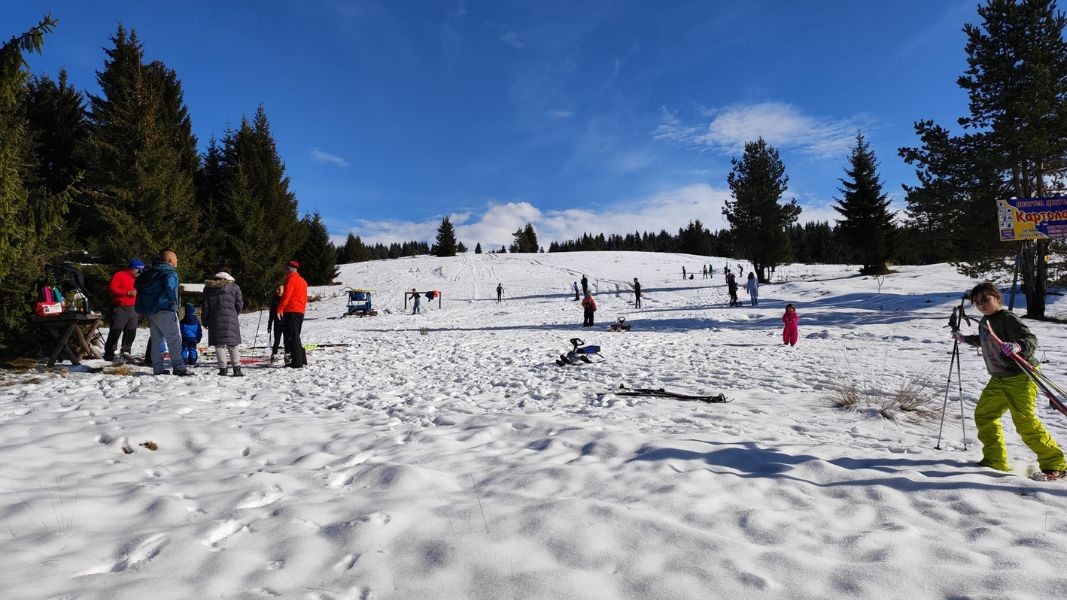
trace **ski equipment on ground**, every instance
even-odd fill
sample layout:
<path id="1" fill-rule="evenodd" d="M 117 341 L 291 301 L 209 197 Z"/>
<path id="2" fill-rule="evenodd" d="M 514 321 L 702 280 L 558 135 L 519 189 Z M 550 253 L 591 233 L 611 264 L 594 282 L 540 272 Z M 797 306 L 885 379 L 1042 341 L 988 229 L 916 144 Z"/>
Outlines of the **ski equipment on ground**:
<path id="1" fill-rule="evenodd" d="M 651 388 L 627 388 L 623 383 L 619 387 L 609 392 L 623 396 L 640 396 L 667 397 L 681 400 L 700 401 L 708 403 L 720 403 L 733 402 L 722 393 L 714 395 L 695 395 L 668 391 L 662 388 L 655 389 Z"/>
<path id="2" fill-rule="evenodd" d="M 630 331 L 632 325 L 625 323 L 625 317 L 617 317 L 617 322 L 610 325 L 608 329 L 613 332 Z"/>
<path id="3" fill-rule="evenodd" d="M 600 347 L 596 345 L 585 345 L 584 341 L 578 338 L 570 339 L 573 349 L 565 354 L 561 354 L 555 362 L 558 366 L 562 367 L 568 365 L 576 365 L 582 362 L 590 364 L 597 362 L 602 362 L 603 358 L 600 354 Z M 593 361 L 591 357 L 597 357 L 598 360 Z"/>

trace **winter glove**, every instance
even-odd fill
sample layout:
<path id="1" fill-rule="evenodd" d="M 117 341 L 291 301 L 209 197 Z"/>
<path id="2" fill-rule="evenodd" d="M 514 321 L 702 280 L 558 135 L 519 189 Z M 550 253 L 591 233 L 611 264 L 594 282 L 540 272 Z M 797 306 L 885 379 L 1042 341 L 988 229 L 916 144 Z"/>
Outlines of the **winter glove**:
<path id="1" fill-rule="evenodd" d="M 954 340 L 961 343 L 966 343 L 965 335 L 958 331 L 953 331 L 951 335 Z"/>
<path id="2" fill-rule="evenodd" d="M 1021 352 L 1022 348 L 1018 343 L 1012 342 L 1004 342 L 1000 344 L 1000 346 L 1003 353 L 1008 356 Z"/>

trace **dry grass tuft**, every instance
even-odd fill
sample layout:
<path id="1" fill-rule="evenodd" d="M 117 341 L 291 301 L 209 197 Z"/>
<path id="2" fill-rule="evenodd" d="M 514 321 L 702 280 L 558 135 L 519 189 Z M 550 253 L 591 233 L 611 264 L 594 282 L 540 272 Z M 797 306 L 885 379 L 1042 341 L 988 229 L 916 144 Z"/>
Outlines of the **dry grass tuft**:
<path id="1" fill-rule="evenodd" d="M 127 365 L 123 364 L 104 368 L 103 373 L 108 375 L 123 376 L 132 376 L 134 373 L 133 369 Z"/>
<path id="2" fill-rule="evenodd" d="M 0 364 L 0 367 L 10 370 L 20 372 L 25 372 L 36 369 L 38 365 L 37 360 L 28 358 L 16 358 Z"/>
<path id="3" fill-rule="evenodd" d="M 938 400 L 939 393 L 938 388 L 929 371 L 917 373 L 898 373 L 887 379 L 895 379 L 899 382 L 894 387 L 891 381 L 875 381 L 864 383 L 858 383 L 853 373 L 846 374 L 844 381 L 836 382 L 829 395 L 830 402 L 836 408 L 854 410 L 866 408 L 875 409 L 884 419 L 895 420 L 905 417 L 914 420 L 934 419 L 941 415 L 941 406 Z"/>

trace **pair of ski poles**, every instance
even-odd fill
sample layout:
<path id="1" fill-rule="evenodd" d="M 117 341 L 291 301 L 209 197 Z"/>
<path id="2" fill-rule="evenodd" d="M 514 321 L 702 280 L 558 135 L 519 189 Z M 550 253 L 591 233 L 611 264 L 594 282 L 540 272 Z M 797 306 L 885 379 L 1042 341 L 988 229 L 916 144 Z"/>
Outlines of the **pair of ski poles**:
<path id="1" fill-rule="evenodd" d="M 1046 376 L 1017 352 L 1013 352 L 1010 356 L 1048 398 L 1050 406 L 1067 416 L 1067 392 Z M 1002 340 L 996 335 L 987 321 L 987 328 L 992 340 L 998 344 L 1003 344 Z"/>

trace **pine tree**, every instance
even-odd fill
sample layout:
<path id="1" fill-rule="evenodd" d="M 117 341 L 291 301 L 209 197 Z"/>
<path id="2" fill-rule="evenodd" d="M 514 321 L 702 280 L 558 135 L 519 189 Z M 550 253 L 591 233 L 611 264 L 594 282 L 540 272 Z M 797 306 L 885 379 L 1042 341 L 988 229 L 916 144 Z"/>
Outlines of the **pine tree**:
<path id="1" fill-rule="evenodd" d="M 338 264 L 346 264 L 367 261 L 371 259 L 371 251 L 367 248 L 359 237 L 349 233 L 345 243 L 338 250 Z"/>
<path id="2" fill-rule="evenodd" d="M 794 199 L 785 205 L 778 203 L 787 188 L 788 179 L 777 150 L 769 145 L 760 137 L 754 142 L 746 142 L 742 158 L 731 160 L 733 168 L 727 177 L 733 200 L 726 200 L 723 212 L 731 226 L 731 233 L 740 256 L 752 262 L 760 282 L 766 282 L 766 270 L 776 266 L 788 258 L 790 251 L 786 227 L 796 221 L 801 210 Z"/>
<path id="3" fill-rule="evenodd" d="M 514 240 L 510 248 L 510 252 L 515 253 L 537 253 L 538 247 L 537 236 L 532 224 L 528 223 L 522 228 L 513 233 Z"/>
<path id="4" fill-rule="evenodd" d="M 475 254 L 481 254 L 483 253 L 482 248 L 480 244 L 480 242 L 479 241 L 476 245 L 475 250 L 474 249 Z"/>
<path id="5" fill-rule="evenodd" d="M 277 150 L 264 108 L 260 105 L 252 122 L 243 119 L 239 130 L 227 132 L 223 139 L 222 162 L 217 209 L 217 237 L 211 241 L 219 245 L 235 277 L 240 283 L 250 307 L 265 302 L 271 292 L 282 279 L 286 261 L 293 258 L 303 242 L 306 231 L 301 225 L 297 215 L 297 198 L 289 189 L 289 180 Z"/>
<path id="6" fill-rule="evenodd" d="M 857 133 L 855 146 L 850 150 L 849 165 L 845 171 L 848 179 L 841 179 L 843 196 L 833 208 L 843 217 L 838 223 L 843 240 L 850 251 L 862 263 L 861 274 L 878 275 L 888 272 L 887 262 L 895 256 L 897 249 L 895 227 L 889 208 L 889 199 L 882 191 L 882 185 L 877 173 L 877 163 L 873 152 L 861 133 Z"/>
<path id="7" fill-rule="evenodd" d="M 437 234 L 434 255 L 441 257 L 456 256 L 456 240 L 454 227 L 448 217 L 444 217 L 438 229 Z"/>
<path id="8" fill-rule="evenodd" d="M 182 259 L 185 272 L 198 271 L 200 250 L 198 208 L 196 204 L 194 179 L 198 166 L 195 138 L 176 74 L 161 63 L 143 64 L 143 48 L 134 31 L 127 34 L 121 26 L 111 40 L 115 47 L 106 50 L 107 58 L 103 70 L 96 73 L 102 96 L 89 95 L 91 136 L 86 145 L 87 160 L 91 166 L 86 182 L 95 210 L 94 221 L 85 224 L 96 232 L 92 245 L 103 259 L 118 262 L 130 256 L 153 256 L 164 247 L 174 249 Z"/>
<path id="9" fill-rule="evenodd" d="M 304 217 L 301 221 L 301 226 L 305 231 L 303 244 L 296 253 L 297 260 L 300 262 L 302 275 L 310 285 L 327 285 L 332 284 L 339 274 L 336 264 L 336 249 L 331 242 L 328 232 L 319 214 L 316 211 L 313 215 Z"/>
<path id="10" fill-rule="evenodd" d="M 457 245 L 457 253 L 462 254 L 467 252 L 467 247 L 462 242 L 458 242 Z"/>
<path id="11" fill-rule="evenodd" d="M 27 316 L 32 306 L 35 280 L 54 256 L 44 242 L 60 227 L 67 208 L 69 195 L 52 193 L 46 180 L 38 175 L 38 160 L 34 154 L 30 130 L 23 104 L 29 75 L 24 55 L 33 52 L 41 53 L 45 35 L 54 29 L 57 23 L 49 14 L 26 33 L 13 37 L 0 47 L 0 355 L 12 355 L 29 344 Z"/>
<path id="12" fill-rule="evenodd" d="M 1049 181 L 1067 178 L 1067 42 L 1063 39 L 1067 19 L 1052 0 L 991 0 L 977 9 L 982 25 L 965 24 L 968 68 L 956 83 L 969 94 L 969 115 L 958 120 L 967 133 L 955 137 L 929 120 L 914 124 L 923 146 L 916 148 L 900 148 L 900 155 L 916 167 L 921 186 L 908 189 L 909 213 L 920 222 L 932 223 L 944 217 L 963 224 L 967 213 L 990 215 L 977 221 L 986 230 L 984 239 L 993 240 L 998 236 L 994 200 L 1005 197 L 1045 197 Z M 1049 240 L 1003 244 L 1001 250 L 989 249 L 1000 256 L 1019 250 L 1028 317 L 1044 318 Z M 985 261 L 960 266 L 963 272 L 971 274 L 992 265 Z M 972 226 L 963 232 L 964 243 L 974 230 Z"/>

